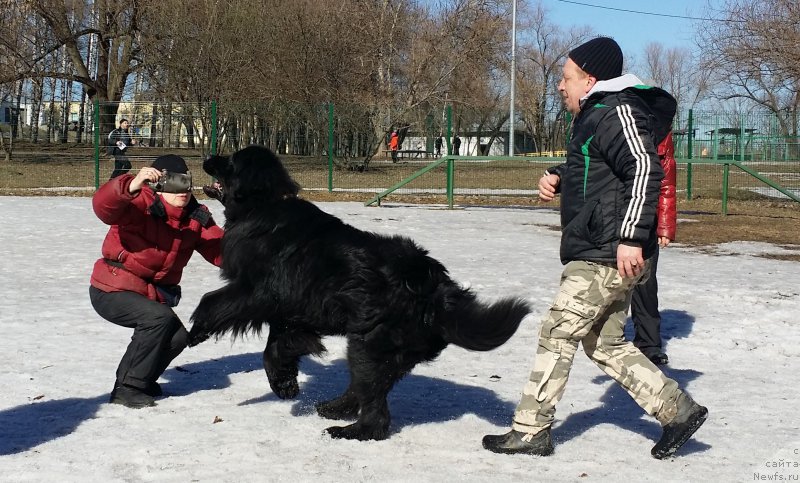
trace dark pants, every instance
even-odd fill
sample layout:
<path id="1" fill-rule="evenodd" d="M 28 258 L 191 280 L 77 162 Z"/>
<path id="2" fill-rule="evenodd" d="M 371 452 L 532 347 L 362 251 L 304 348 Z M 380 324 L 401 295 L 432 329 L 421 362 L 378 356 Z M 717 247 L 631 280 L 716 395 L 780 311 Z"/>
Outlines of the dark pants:
<path id="1" fill-rule="evenodd" d="M 396 163 L 398 160 L 398 150 L 391 150 L 391 158 L 393 163 Z"/>
<path id="2" fill-rule="evenodd" d="M 645 283 L 636 285 L 632 292 L 631 305 L 631 315 L 635 331 L 633 344 L 649 357 L 662 351 L 662 341 L 660 333 L 661 317 L 659 311 L 657 272 L 657 266 L 659 253 L 657 249 L 651 260 L 651 271 L 650 276 Z"/>
<path id="3" fill-rule="evenodd" d="M 126 156 L 118 155 L 114 155 L 114 169 L 109 179 L 112 179 L 116 177 L 126 173 L 130 170 L 132 166 L 130 160 Z"/>
<path id="4" fill-rule="evenodd" d="M 157 380 L 174 358 L 178 356 L 187 345 L 188 334 L 181 321 L 169 306 L 149 299 L 139 294 L 127 291 L 117 292 L 104 292 L 90 285 L 90 300 L 97 313 L 106 320 L 121 326 L 134 329 L 131 341 L 117 369 L 116 377 L 119 383 L 143 389 Z"/>

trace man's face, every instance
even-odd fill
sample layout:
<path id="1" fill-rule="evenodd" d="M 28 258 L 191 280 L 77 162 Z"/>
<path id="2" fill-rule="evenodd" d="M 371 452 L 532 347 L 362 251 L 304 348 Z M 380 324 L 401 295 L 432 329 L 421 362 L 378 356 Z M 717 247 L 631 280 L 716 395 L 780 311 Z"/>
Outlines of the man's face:
<path id="1" fill-rule="evenodd" d="M 596 79 L 583 71 L 570 59 L 567 60 L 562 70 L 562 78 L 559 83 L 558 88 L 567 111 L 575 115 L 580 111 L 580 99 L 586 95 L 596 83 Z"/>
<path id="2" fill-rule="evenodd" d="M 129 122 L 127 121 L 122 121 L 120 124 L 120 128 L 124 130 L 128 128 L 129 124 Z"/>

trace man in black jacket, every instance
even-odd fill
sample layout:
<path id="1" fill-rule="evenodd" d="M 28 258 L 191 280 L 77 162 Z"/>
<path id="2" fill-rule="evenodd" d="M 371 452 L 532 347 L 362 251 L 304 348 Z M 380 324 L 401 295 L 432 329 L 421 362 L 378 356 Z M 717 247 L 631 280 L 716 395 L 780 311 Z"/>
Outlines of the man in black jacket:
<path id="1" fill-rule="evenodd" d="M 132 145 L 136 144 L 136 140 L 132 139 L 128 131 L 129 125 L 129 121 L 123 117 L 120 122 L 119 128 L 113 130 L 109 133 L 107 145 L 107 150 L 108 154 L 113 156 L 115 161 L 114 169 L 109 179 L 112 179 L 120 175 L 127 173 L 132 167 L 131 163 L 126 154 L 128 147 Z"/>
<path id="2" fill-rule="evenodd" d="M 560 192 L 562 234 L 560 254 L 564 268 L 559 292 L 542 322 L 534 366 L 513 419 L 512 430 L 502 435 L 484 437 L 482 446 L 495 453 L 549 455 L 554 451 L 550 435 L 556 404 L 562 397 L 578 345 L 582 342 L 585 353 L 605 372 L 622 386 L 646 412 L 662 423 L 663 435 L 650 452 L 658 459 L 670 456 L 691 437 L 707 417 L 707 409 L 697 404 L 631 343 L 626 340 L 623 333 L 633 287 L 649 276 L 650 260 L 656 249 L 656 208 L 663 171 L 655 147 L 669 132 L 676 107 L 674 98 L 661 89 L 644 86 L 634 75 L 621 75 L 623 59 L 621 50 L 614 40 L 600 36 L 572 50 L 564 66 L 559 89 L 567 109 L 573 116 L 572 134 L 565 163 L 548 170 L 539 182 L 540 200 L 551 201 Z"/>

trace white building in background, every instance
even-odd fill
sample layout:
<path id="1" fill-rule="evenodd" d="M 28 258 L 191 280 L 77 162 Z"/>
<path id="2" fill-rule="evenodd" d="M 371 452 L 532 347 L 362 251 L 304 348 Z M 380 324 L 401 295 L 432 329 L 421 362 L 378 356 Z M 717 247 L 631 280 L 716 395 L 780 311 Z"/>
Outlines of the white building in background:
<path id="1" fill-rule="evenodd" d="M 507 156 L 509 134 L 506 129 L 495 137 L 487 153 L 480 153 L 479 149 L 482 144 L 485 148 L 491 137 L 487 136 L 478 137 L 475 132 L 467 132 L 459 135 L 461 142 L 459 156 Z M 436 136 L 426 137 L 417 136 L 414 132 L 409 132 L 408 136 L 404 139 L 400 148 L 402 150 L 424 151 L 431 154 L 435 152 L 434 145 Z M 529 134 L 517 130 L 515 137 L 516 150 L 517 155 L 532 151 L 533 143 Z M 447 141 L 442 137 L 442 155 L 447 155 Z"/>

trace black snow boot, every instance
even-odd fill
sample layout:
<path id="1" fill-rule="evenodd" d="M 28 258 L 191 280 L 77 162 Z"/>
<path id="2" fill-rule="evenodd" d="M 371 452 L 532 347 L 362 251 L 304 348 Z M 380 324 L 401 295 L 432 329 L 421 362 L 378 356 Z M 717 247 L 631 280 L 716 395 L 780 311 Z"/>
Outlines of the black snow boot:
<path id="1" fill-rule="evenodd" d="M 160 385 L 156 382 L 150 382 L 146 388 L 141 390 L 146 394 L 152 397 L 159 397 L 163 395 L 163 391 Z"/>
<path id="2" fill-rule="evenodd" d="M 119 404 L 127 407 L 136 409 L 141 408 L 155 406 L 156 404 L 152 396 L 149 395 L 141 389 L 135 387 L 117 383 L 111 393 L 109 402 L 112 404 Z"/>
<path id="3" fill-rule="evenodd" d="M 651 450 L 652 456 L 657 459 L 663 459 L 673 455 L 699 428 L 705 421 L 708 415 L 707 408 L 699 405 L 683 392 L 677 399 L 677 412 L 675 417 L 668 423 L 663 426 L 663 432 L 660 439 Z"/>
<path id="4" fill-rule="evenodd" d="M 490 435 L 484 436 L 482 443 L 484 448 L 495 453 L 510 454 L 526 454 L 540 456 L 547 456 L 552 454 L 554 450 L 550 435 L 550 430 L 546 429 L 534 435 L 513 430 L 503 435 Z"/>

